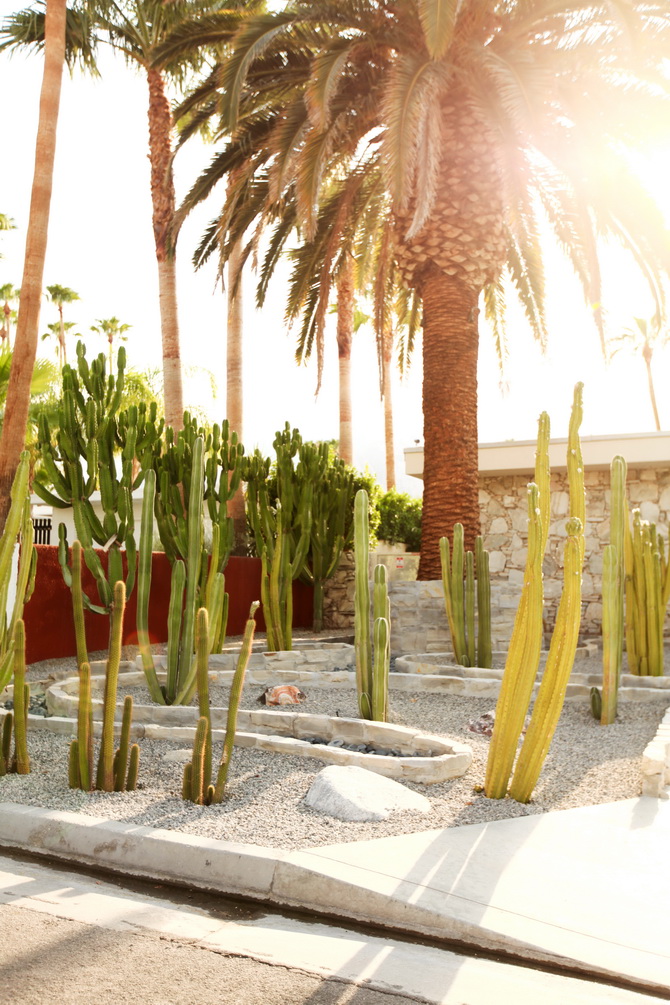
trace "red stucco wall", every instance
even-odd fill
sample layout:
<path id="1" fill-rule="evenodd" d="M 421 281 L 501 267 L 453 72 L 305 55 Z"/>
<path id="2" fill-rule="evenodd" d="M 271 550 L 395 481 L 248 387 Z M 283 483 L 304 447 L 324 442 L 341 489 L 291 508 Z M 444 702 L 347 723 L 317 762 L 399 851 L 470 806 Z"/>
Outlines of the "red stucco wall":
<path id="1" fill-rule="evenodd" d="M 30 663 L 49 658 L 74 656 L 76 652 L 70 591 L 64 583 L 55 546 L 37 545 L 38 558 L 35 590 L 24 611 L 26 630 L 26 659 Z M 228 635 L 234 635 L 242 633 L 251 602 L 260 598 L 261 559 L 230 557 L 225 571 L 226 591 L 229 595 Z M 167 641 L 167 618 L 170 590 L 170 566 L 164 553 L 153 553 L 152 580 L 149 613 L 149 630 L 154 642 Z M 109 620 L 106 616 L 85 612 L 88 652 L 106 649 L 108 644 Z M 297 581 L 294 585 L 294 627 L 310 627 L 312 618 L 312 588 Z M 136 593 L 134 589 L 127 604 L 124 625 L 124 644 L 135 644 L 137 640 L 136 625 Z M 95 581 L 85 566 L 83 572 L 83 587 L 92 602 L 99 603 Z M 262 631 L 265 627 L 261 608 L 256 615 L 257 630 Z M 102 563 L 106 567 L 106 553 L 99 552 Z"/>

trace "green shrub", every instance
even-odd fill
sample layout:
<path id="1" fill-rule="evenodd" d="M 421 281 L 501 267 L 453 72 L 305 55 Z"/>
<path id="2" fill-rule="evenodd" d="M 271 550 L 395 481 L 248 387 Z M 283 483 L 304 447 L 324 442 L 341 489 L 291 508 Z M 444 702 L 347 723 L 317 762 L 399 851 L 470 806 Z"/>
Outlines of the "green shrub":
<path id="1" fill-rule="evenodd" d="M 404 543 L 410 552 L 419 552 L 421 545 L 421 530 L 422 500 L 391 489 L 381 496 L 377 504 L 377 508 L 379 515 L 379 524 L 377 528 L 377 537 L 390 543 Z"/>

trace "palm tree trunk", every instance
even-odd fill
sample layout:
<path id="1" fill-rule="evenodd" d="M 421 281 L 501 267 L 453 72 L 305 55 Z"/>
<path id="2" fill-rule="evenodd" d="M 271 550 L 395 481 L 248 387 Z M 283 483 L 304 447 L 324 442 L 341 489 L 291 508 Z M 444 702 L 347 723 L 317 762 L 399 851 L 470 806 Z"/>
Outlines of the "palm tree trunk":
<path id="1" fill-rule="evenodd" d="M 0 531 L 4 526 L 10 503 L 10 489 L 25 441 L 30 399 L 30 385 L 37 349 L 39 318 L 53 179 L 57 126 L 65 48 L 66 0 L 47 0 L 45 23 L 44 67 L 40 101 L 34 172 L 19 310 L 2 433 L 0 440 Z"/>
<path id="2" fill-rule="evenodd" d="M 439 538 L 446 535 L 452 537 L 454 523 L 464 524 L 466 547 L 474 550 L 474 540 L 479 531 L 477 403 L 478 308 L 476 291 L 460 278 L 448 276 L 432 264 L 422 278 L 420 290 L 423 300 L 423 350 L 424 482 L 421 555 L 418 578 L 423 580 L 440 579 Z"/>
<path id="3" fill-rule="evenodd" d="M 151 190 L 153 213 L 153 225 L 158 272 L 163 362 L 163 375 L 166 424 L 181 430 L 183 423 L 183 397 L 174 248 L 170 245 L 171 230 L 175 209 L 175 199 L 171 157 L 171 138 L 172 118 L 161 73 L 154 69 L 148 69 L 149 101 L 149 138 L 151 173 Z"/>
<path id="4" fill-rule="evenodd" d="M 339 274 L 337 281 L 337 338 L 339 369 L 339 441 L 338 456 L 348 465 L 353 465 L 352 405 L 351 407 L 351 350 L 354 321 L 354 295 L 353 262 L 348 255 L 346 262 Z"/>
<path id="5" fill-rule="evenodd" d="M 392 375 L 392 366 L 393 338 L 392 331 L 389 330 L 383 334 L 382 353 L 383 379 L 383 395 L 385 442 L 386 482 L 387 491 L 395 488 L 396 482 L 394 444 L 394 435 L 392 389 L 391 383 Z"/>
<path id="6" fill-rule="evenodd" d="M 227 361 L 226 414 L 231 430 L 237 433 L 239 441 L 243 442 L 243 324 L 242 277 L 240 273 L 242 245 L 238 244 L 233 250 L 230 256 L 228 266 L 227 342 Z M 234 553 L 246 554 L 246 522 L 244 492 L 241 484 L 229 504 L 229 513 L 234 523 Z"/>

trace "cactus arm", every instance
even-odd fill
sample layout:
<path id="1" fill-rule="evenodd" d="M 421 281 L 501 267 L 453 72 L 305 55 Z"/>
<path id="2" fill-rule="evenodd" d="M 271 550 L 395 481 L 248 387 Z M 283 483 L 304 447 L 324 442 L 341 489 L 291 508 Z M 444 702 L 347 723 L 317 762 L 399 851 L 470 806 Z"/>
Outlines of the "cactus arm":
<path id="1" fill-rule="evenodd" d="M 543 556 L 546 549 L 550 519 L 550 470 L 549 455 L 550 421 L 547 412 L 542 412 L 538 421 L 538 433 L 536 453 L 534 482 L 538 486 L 540 514 L 542 529 L 541 551 Z M 570 444 L 569 442 L 568 461 L 570 466 Z M 583 524 L 583 514 L 581 518 Z"/>
<path id="2" fill-rule="evenodd" d="M 30 690 L 25 681 L 25 627 L 22 619 L 17 619 L 13 637 L 14 661 L 14 728 L 16 773 L 21 774 L 30 774 L 30 761 L 27 745 L 27 720 Z"/>
<path id="3" fill-rule="evenodd" d="M 204 476 L 204 442 L 202 436 L 197 436 L 193 444 L 191 478 L 188 507 L 188 546 L 186 590 L 178 679 L 179 688 L 190 672 L 194 649 L 194 642 L 197 588 L 199 584 L 202 547 Z"/>
<path id="4" fill-rule="evenodd" d="M 244 683 L 244 678 L 252 649 L 255 626 L 255 614 L 259 604 L 255 601 L 250 608 L 249 617 L 246 623 L 242 644 L 231 688 L 223 750 L 222 756 L 213 793 L 211 797 L 211 802 L 216 803 L 222 802 L 224 796 L 228 773 L 233 750 L 238 710 Z"/>
<path id="5" fill-rule="evenodd" d="M 205 792 L 211 783 L 212 762 L 211 719 L 209 696 L 209 688 L 208 669 L 209 647 L 208 613 L 205 608 L 200 608 L 197 614 L 196 627 L 197 686 L 199 711 L 199 715 L 207 720 L 208 726 L 206 737 L 203 770 L 202 788 Z"/>
<path id="6" fill-rule="evenodd" d="M 91 690 L 91 676 L 89 663 L 85 661 L 79 665 L 79 690 L 77 720 L 78 786 L 85 791 L 90 791 L 92 787 L 92 744 L 91 725 L 92 713 Z"/>
<path id="7" fill-rule="evenodd" d="M 374 622 L 374 648 L 373 677 L 371 701 L 371 718 L 376 721 L 386 721 L 387 717 L 389 667 L 390 663 L 390 638 L 389 623 L 385 617 L 378 617 Z"/>
<path id="8" fill-rule="evenodd" d="M 520 802 L 528 802 L 539 776 L 554 735 L 563 705 L 578 640 L 581 612 L 581 581 L 582 549 L 579 538 L 583 534 L 581 521 L 573 517 L 568 523 L 568 536 L 564 553 L 564 586 L 547 660 L 547 664 L 534 706 L 529 726 L 518 759 L 509 793 L 511 797 Z"/>
<path id="9" fill-rule="evenodd" d="M 456 523 L 453 529 L 453 542 L 451 572 L 452 577 L 451 586 L 454 622 L 457 634 L 457 647 L 460 654 L 459 663 L 463 664 L 467 655 L 465 634 L 464 611 L 464 532 L 462 524 Z"/>
<path id="10" fill-rule="evenodd" d="M 601 699 L 601 712 L 600 721 L 602 725 L 613 724 L 616 718 L 619 678 L 618 669 L 621 638 L 619 622 L 619 587 L 618 576 L 619 560 L 615 546 L 609 543 L 603 551 L 602 596 L 603 605 L 602 626 L 603 652 L 603 681 Z"/>
<path id="11" fill-rule="evenodd" d="M 186 568 L 182 560 L 178 559 L 172 566 L 170 599 L 168 613 L 167 677 L 166 686 L 166 702 L 170 704 L 174 701 L 178 686 L 179 648 L 180 644 L 184 588 L 186 580 Z"/>
<path id="12" fill-rule="evenodd" d="M 488 798 L 504 798 L 539 663 L 542 635 L 542 528 L 537 484 L 531 483 L 528 487 L 529 539 L 523 589 L 516 615 L 500 692 L 496 708 L 495 723 L 489 751 L 484 792 Z"/>
<path id="13" fill-rule="evenodd" d="M 131 695 L 126 695 L 124 699 L 121 730 L 119 747 L 117 751 L 114 776 L 114 791 L 119 792 L 125 791 L 126 785 L 126 774 L 128 761 L 130 742 L 130 733 L 132 718 L 133 699 Z"/>
<path id="14" fill-rule="evenodd" d="M 483 540 L 479 535 L 476 539 L 477 604 L 478 612 L 477 663 L 478 667 L 488 668 L 492 667 L 491 605 L 491 597 L 489 563 L 489 555 L 483 546 Z"/>
<path id="15" fill-rule="evenodd" d="M 16 585 L 15 598 L 7 634 L 11 637 L 18 619 L 23 616 L 24 605 L 26 601 L 31 577 L 33 573 L 33 565 L 36 560 L 36 553 L 34 549 L 34 530 L 30 510 L 30 499 L 26 496 L 23 512 L 23 517 L 20 532 L 20 548 L 18 574 Z"/>
<path id="16" fill-rule="evenodd" d="M 583 419 L 583 383 L 578 382 L 574 389 L 572 409 L 569 423 L 567 465 L 570 505 L 570 516 L 577 519 L 581 522 L 582 528 L 586 528 L 585 503 L 584 468 L 579 434 L 579 430 Z M 581 535 L 582 557 L 583 562 L 584 534 Z M 549 510 L 546 516 L 548 529 L 549 523 Z M 624 484 L 625 482 L 625 468 L 624 470 Z"/>
<path id="17" fill-rule="evenodd" d="M 78 788 L 83 788 L 80 778 L 79 771 L 79 745 L 77 740 L 73 739 L 70 744 L 68 755 L 68 781 L 69 787 L 73 789 Z"/>
<path id="18" fill-rule="evenodd" d="M 10 492 L 11 504 L 0 540 L 0 584 L 2 588 L 2 596 L 6 600 L 8 585 L 11 574 L 12 560 L 16 544 L 16 540 L 20 530 L 25 499 L 28 494 L 29 462 L 27 451 L 23 451 Z M 1 608 L 4 613 L 7 602 Z"/>
<path id="19" fill-rule="evenodd" d="M 86 639 L 84 615 L 84 606 L 82 584 L 82 549 L 79 541 L 74 541 L 72 548 L 72 559 L 71 592 L 76 645 L 77 661 L 79 669 L 84 663 L 88 663 L 88 655 Z"/>
<path id="20" fill-rule="evenodd" d="M 456 662 L 460 665 L 462 659 L 457 648 L 457 631 L 455 623 L 455 618 L 451 585 L 451 574 L 450 543 L 447 536 L 441 538 L 439 543 L 440 549 L 442 582 L 446 614 Z"/>
<path id="21" fill-rule="evenodd" d="M 138 643 L 144 672 L 152 700 L 160 704 L 165 704 L 165 697 L 157 679 L 149 632 L 149 603 L 152 573 L 153 517 L 156 479 L 155 472 L 150 469 L 146 474 L 143 493 L 137 585 L 136 615 Z"/>
<path id="22" fill-rule="evenodd" d="M 272 623 L 275 642 L 275 647 L 281 651 L 286 647 L 283 636 L 281 612 L 281 564 L 284 545 L 283 528 L 283 522 L 281 504 L 278 503 L 276 521 L 276 539 L 273 556 L 270 562 L 269 587 L 270 613 L 270 619 Z"/>
<path id="23" fill-rule="evenodd" d="M 108 792 L 114 791 L 114 722 L 116 707 L 116 699 L 122 640 L 123 622 L 125 607 L 125 584 L 120 580 L 114 586 L 114 597 L 110 635 L 109 655 L 107 661 L 104 700 L 102 736 L 99 769 L 101 783 L 98 787 Z"/>
<path id="24" fill-rule="evenodd" d="M 368 506 L 368 494 L 363 488 L 356 493 L 354 518 L 355 590 L 354 598 L 355 612 L 355 653 L 356 675 L 359 709 L 362 718 L 370 718 L 372 659 L 370 635 L 370 596 L 368 576 L 369 553 Z"/>
<path id="25" fill-rule="evenodd" d="M 467 654 L 469 667 L 475 666 L 476 653 L 475 644 L 475 587 L 474 564 L 474 555 L 472 551 L 466 552 L 466 575 L 465 598 L 465 635 L 467 646 Z"/>
<path id="26" fill-rule="evenodd" d="M 647 631 L 648 674 L 652 676 L 662 675 L 662 650 L 659 646 L 658 630 L 659 614 L 659 606 L 658 602 L 660 582 L 659 555 L 653 549 L 651 541 L 647 535 L 643 548 L 643 562 L 647 602 L 645 616 Z"/>

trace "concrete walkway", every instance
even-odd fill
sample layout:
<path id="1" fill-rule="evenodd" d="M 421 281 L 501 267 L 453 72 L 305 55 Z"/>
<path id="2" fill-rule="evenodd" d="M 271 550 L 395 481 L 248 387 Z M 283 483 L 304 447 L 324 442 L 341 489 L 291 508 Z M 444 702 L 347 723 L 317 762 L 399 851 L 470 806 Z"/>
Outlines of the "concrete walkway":
<path id="1" fill-rule="evenodd" d="M 525 959 L 570 966 L 588 975 L 621 978 L 662 998 L 670 998 L 670 802 L 643 797 L 616 803 L 542 815 L 290 853 L 207 840 L 71 814 L 0 803 L 0 843 L 163 880 L 179 879 L 196 887 L 246 895 L 276 904 L 323 912 L 415 934 L 423 934 L 517 955 Z"/>
<path id="2" fill-rule="evenodd" d="M 240 920 L 189 905 L 175 892 L 175 900 L 160 899 L 55 868 L 0 858 L 0 1003 L 91 1005 L 115 1005 L 136 1000 L 140 988 L 142 1000 L 163 1005 L 383 1005 L 411 1005 L 417 1001 L 437 1005 L 511 1005 L 542 1001 L 543 1005 L 641 1005 L 657 999 L 631 991 L 484 959 L 476 959 L 433 947 L 367 936 L 349 929 L 258 912 Z"/>

